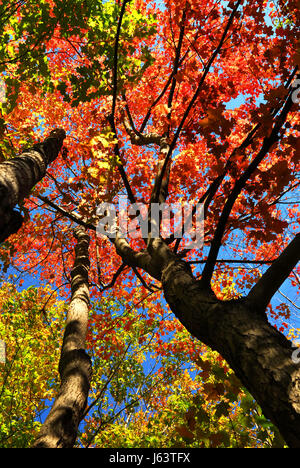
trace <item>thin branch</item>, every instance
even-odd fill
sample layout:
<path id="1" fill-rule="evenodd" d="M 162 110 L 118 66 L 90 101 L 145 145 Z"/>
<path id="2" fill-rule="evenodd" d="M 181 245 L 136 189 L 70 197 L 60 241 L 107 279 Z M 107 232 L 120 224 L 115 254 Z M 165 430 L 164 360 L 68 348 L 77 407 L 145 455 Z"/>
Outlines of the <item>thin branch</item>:
<path id="1" fill-rule="evenodd" d="M 118 89 L 118 53 L 120 36 L 122 23 L 127 3 L 131 0 L 124 0 L 121 8 L 120 17 L 119 17 L 116 35 L 114 51 L 114 57 L 112 75 L 113 73 L 113 82 L 112 105 L 112 109 L 111 114 L 108 119 L 113 133 L 117 140 L 117 134 L 115 122 L 115 117 L 116 105 Z M 133 193 L 128 179 L 122 163 L 121 158 L 118 142 L 114 145 L 114 151 L 116 158 L 116 163 L 125 187 L 130 201 L 133 205 L 136 201 Z"/>
<path id="2" fill-rule="evenodd" d="M 94 230 L 95 231 L 96 230 L 96 226 L 83 220 L 80 215 L 79 215 L 75 212 L 70 212 L 61 207 L 56 203 L 45 197 L 41 195 L 37 195 L 38 200 L 39 199 L 60 213 L 64 216 L 68 218 L 72 221 L 88 229 Z"/>
<path id="3" fill-rule="evenodd" d="M 296 305 L 293 301 L 280 290 L 278 290 L 279 293 L 293 305 L 296 309 L 300 310 L 300 307 Z"/>
<path id="4" fill-rule="evenodd" d="M 112 368 L 109 374 L 105 383 L 101 389 L 98 395 L 93 401 L 86 409 L 83 414 L 81 420 L 83 420 L 87 415 L 90 411 L 98 402 L 103 396 L 109 384 L 115 375 L 118 371 L 121 365 L 124 361 L 125 355 L 126 357 L 127 352 L 131 345 L 131 343 L 129 343 L 124 352 L 121 359 L 119 361 L 116 366 Z"/>
<path id="5" fill-rule="evenodd" d="M 170 159 L 185 122 L 200 93 L 203 84 L 209 72 L 214 61 L 220 52 L 229 30 L 231 26 L 235 16 L 237 10 L 241 4 L 242 0 L 238 0 L 231 14 L 221 38 L 220 42 L 214 52 L 211 56 L 206 66 L 198 85 L 197 89 L 188 106 L 179 125 L 170 145 L 169 150 L 166 156 L 162 170 L 160 175 L 160 179 L 158 183 L 158 187 L 161 184 L 168 165 Z"/>
<path id="6" fill-rule="evenodd" d="M 177 81 L 176 80 L 176 75 L 178 71 L 180 60 L 181 51 L 183 40 L 185 28 L 186 14 L 186 6 L 185 8 L 182 15 L 182 17 L 178 45 L 176 48 L 176 52 L 173 69 L 173 75 L 171 87 L 168 100 L 168 109 L 169 107 L 168 119 L 172 118 L 171 117 L 171 111 L 174 94 Z M 170 127 L 168 130 L 168 135 L 169 133 Z"/>
<path id="7" fill-rule="evenodd" d="M 144 280 L 142 276 L 138 271 L 136 267 L 132 267 L 133 270 L 135 274 L 140 281 L 141 283 L 144 287 L 146 289 L 152 293 L 156 292 L 156 291 L 152 289 L 150 285 L 147 284 L 145 280 Z M 155 286 L 157 290 L 160 289 L 154 285 L 154 288 Z"/>
<path id="8" fill-rule="evenodd" d="M 119 20 L 118 22 L 116 36 L 114 50 L 113 72 L 113 90 L 112 111 L 111 118 L 114 120 L 115 115 L 116 105 L 118 81 L 118 52 L 120 36 L 122 23 L 127 3 L 131 0 L 124 0 L 121 9 Z"/>
<path id="9" fill-rule="evenodd" d="M 273 264 L 268 269 L 256 284 L 250 291 L 246 299 L 259 310 L 264 313 L 267 306 L 273 296 L 288 277 L 297 264 L 300 259 L 300 233 L 298 233 Z"/>
<path id="10" fill-rule="evenodd" d="M 209 284 L 211 280 L 215 263 L 217 258 L 228 219 L 230 215 L 235 202 L 239 195 L 245 187 L 246 183 L 255 171 L 261 162 L 268 153 L 275 143 L 277 143 L 280 137 L 279 133 L 286 120 L 288 114 L 293 105 L 291 93 L 289 93 L 282 110 L 278 117 L 272 130 L 270 136 L 264 138 L 262 146 L 259 152 L 242 175 L 236 182 L 224 206 L 213 238 L 208 256 L 207 262 L 203 270 L 202 279 L 203 284 Z"/>
<path id="11" fill-rule="evenodd" d="M 167 82 L 166 82 L 164 87 L 161 92 L 153 102 L 150 106 L 145 116 L 140 128 L 139 132 L 142 133 L 144 130 L 146 126 L 151 115 L 152 110 L 158 103 L 163 97 L 166 93 L 171 83 L 175 73 L 174 74 L 174 69 L 173 69 L 168 78 Z M 179 61 L 179 63 L 178 67 L 181 66 L 189 52 L 189 48 L 184 54 Z M 198 35 L 197 33 L 196 38 Z"/>
<path id="12" fill-rule="evenodd" d="M 225 259 L 220 259 L 215 261 L 218 263 L 238 264 L 245 264 L 243 263 L 252 264 L 262 265 L 267 264 L 271 264 L 276 260 L 249 260 L 245 259 L 241 260 Z M 189 261 L 186 263 L 193 264 L 205 264 L 207 260 L 198 260 L 194 261 Z"/>
<path id="13" fill-rule="evenodd" d="M 113 287 L 121 273 L 122 273 L 126 266 L 127 265 L 123 262 L 119 268 L 117 270 L 113 276 L 113 277 L 109 284 L 105 285 L 101 288 L 101 292 L 102 292 Z"/>

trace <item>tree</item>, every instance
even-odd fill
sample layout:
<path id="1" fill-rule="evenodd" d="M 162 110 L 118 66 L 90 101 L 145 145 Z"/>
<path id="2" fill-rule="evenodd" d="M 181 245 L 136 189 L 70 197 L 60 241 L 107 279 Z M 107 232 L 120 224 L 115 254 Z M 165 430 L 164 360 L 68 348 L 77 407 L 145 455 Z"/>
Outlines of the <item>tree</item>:
<path id="1" fill-rule="evenodd" d="M 35 147 L 23 152 L 20 157 L 11 159 L 0 164 L 0 172 L 1 176 L 0 183 L 0 209 L 1 223 L 0 227 L 1 231 L 0 238 L 1 242 L 5 241 L 10 235 L 15 233 L 22 225 L 23 219 L 20 213 L 14 210 L 17 203 L 20 204 L 29 194 L 32 188 L 45 176 L 48 165 L 56 159 L 61 149 L 65 134 L 64 130 L 60 129 L 56 129 L 51 132 L 49 136 L 43 143 L 35 145 Z"/>
<path id="2" fill-rule="evenodd" d="M 16 286 L 11 282 L 2 284 L 0 294 L 1 312 L 0 329 L 1 339 L 6 343 L 6 362 L 1 364 L 1 381 L 0 402 L 1 413 L 0 422 L 0 443 L 2 448 L 29 448 L 34 441 L 40 427 L 44 412 L 48 410 L 48 405 L 55 395 L 58 381 L 56 369 L 59 356 L 59 347 L 61 340 L 65 303 L 57 300 L 56 293 L 46 286 L 38 288 L 30 287 L 21 292 L 18 291 Z"/>
<path id="3" fill-rule="evenodd" d="M 14 244 L 14 267 L 34 269 L 37 256 L 40 277 L 59 285 L 63 276 L 68 280 L 72 243 L 69 226 L 75 224 L 85 227 L 91 234 L 91 294 L 99 297 L 111 286 L 116 297 L 127 297 L 127 289 L 134 297 L 143 287 L 154 294 L 161 288 L 168 306 L 188 332 L 210 348 L 219 352 L 260 406 L 265 416 L 275 424 L 290 447 L 300 447 L 299 366 L 292 358 L 292 343 L 278 329 L 284 324 L 271 321 L 275 315 L 271 299 L 296 268 L 299 258 L 300 235 L 296 233 L 297 203 L 280 212 L 286 196 L 297 193 L 299 119 L 295 94 L 299 59 L 296 40 L 299 23 L 296 1 L 270 3 L 263 1 L 211 2 L 167 1 L 162 9 L 139 1 L 122 3 L 74 2 L 74 17 L 69 18 L 59 1 L 49 2 L 48 18 L 55 18 L 53 30 L 45 38 L 39 29 L 38 43 L 46 60 L 30 73 L 30 65 L 18 67 L 18 74 L 24 78 L 14 109 L 8 109 L 4 118 L 7 132 L 15 149 L 21 147 L 17 131 L 38 136 L 37 123 L 42 115 L 44 127 L 64 127 L 69 152 L 58 159 L 26 204 L 28 218 L 21 231 L 3 247 L 2 256 L 9 256 L 8 249 Z M 157 229 L 156 234 L 125 239 L 119 230 L 105 239 L 96 236 L 98 222 L 97 205 L 116 202 L 125 193 L 131 205 L 130 221 L 141 216 L 136 203 L 142 201 L 147 208 L 145 219 L 151 219 L 152 204 L 187 202 L 191 205 L 203 204 L 205 220 L 204 245 L 199 260 L 194 249 L 188 249 L 186 239 Z M 8 82 L 8 98 L 15 90 L 13 77 L 15 62 L 20 63 L 19 46 L 26 43 L 26 11 L 20 5 L 7 28 L 14 31 L 14 43 L 10 45 L 13 58 L 4 57 Z M 224 290 L 236 273 L 240 287 L 236 295 L 228 299 L 219 295 L 215 279 L 221 264 L 226 264 Z M 270 266 L 258 278 L 253 274 L 247 279 L 246 262 Z M 229 108 L 233 98 L 248 95 L 238 107 Z M 230 267 L 234 261 L 243 266 L 238 271 Z M 57 265 L 55 273 L 48 268 L 49 261 Z M 220 258 L 232 246 L 229 258 Z M 30 36 L 26 56 L 31 57 Z M 29 260 L 25 255 L 26 249 L 32 251 Z"/>
<path id="4" fill-rule="evenodd" d="M 212 447 L 282 447 L 283 443 L 276 429 L 262 416 L 261 411 L 251 396 L 241 387 L 238 380 L 222 358 L 191 338 L 186 330 L 163 307 L 159 312 L 148 296 L 147 306 L 139 315 L 139 321 L 135 320 L 136 311 L 109 296 L 98 303 L 91 303 L 90 328 L 86 343 L 93 365 L 93 373 L 88 403 L 78 430 L 77 447 Z M 60 387 L 57 365 L 65 328 L 64 315 L 68 305 L 49 286 L 38 288 L 30 287 L 21 292 L 12 284 L 4 284 L 0 291 L 1 314 L 0 327 L 1 338 L 5 340 L 7 351 L 6 364 L 1 364 L 0 391 L 0 443 L 3 448 L 30 448 L 36 438 L 41 445 L 41 430 L 44 444 L 49 440 L 45 435 L 49 429 L 55 407 L 57 416 L 57 403 L 53 406 L 53 401 Z M 168 343 L 162 341 L 162 322 L 167 330 Z M 148 311 L 152 311 L 155 320 L 149 321 Z M 44 414 L 48 414 L 46 427 L 41 423 L 45 418 Z M 60 446 L 69 442 L 61 439 Z M 65 426 L 53 424 L 52 428 Z M 151 359 L 151 368 L 146 364 Z"/>
<path id="5" fill-rule="evenodd" d="M 34 445 L 35 448 L 72 448 L 76 440 L 78 428 L 87 403 L 91 378 L 91 361 L 84 348 L 86 339 L 89 310 L 89 287 L 88 280 L 89 258 L 88 250 L 89 238 L 82 227 L 76 230 L 74 234 L 78 241 L 75 256 L 75 262 L 71 273 L 72 279 L 71 285 L 72 295 L 67 317 L 59 367 L 61 382 L 61 388 L 48 416 Z"/>

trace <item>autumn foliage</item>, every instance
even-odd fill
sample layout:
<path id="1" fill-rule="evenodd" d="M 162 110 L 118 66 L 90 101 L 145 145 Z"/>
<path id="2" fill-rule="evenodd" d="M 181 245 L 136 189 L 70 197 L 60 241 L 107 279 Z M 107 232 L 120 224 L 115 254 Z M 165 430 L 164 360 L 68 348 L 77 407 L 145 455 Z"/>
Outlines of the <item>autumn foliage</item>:
<path id="1" fill-rule="evenodd" d="M 224 356 L 216 352 L 219 332 L 211 325 L 194 327 L 195 308 L 185 315 L 182 310 L 192 302 L 183 296 L 190 286 L 174 285 L 179 269 L 206 293 L 204 302 L 212 300 L 219 305 L 241 304 L 251 290 L 257 298 L 255 286 L 283 252 L 289 252 L 285 276 L 262 309 L 275 335 L 289 338 L 291 352 L 298 337 L 297 300 L 299 285 L 299 155 L 298 69 L 299 63 L 299 0 L 264 1 L 168 0 L 164 2 L 55 0 L 35 2 L 0 2 L 0 21 L 3 29 L 0 47 L 0 72 L 6 87 L 6 99 L 0 106 L 0 162 L 8 161 L 45 138 L 54 128 L 63 128 L 67 135 L 61 153 L 47 168 L 47 174 L 17 207 L 24 220 L 21 229 L 1 244 L 0 338 L 6 342 L 7 358 L 0 380 L 0 446 L 31 446 L 44 419 L 42 410 L 50 408 L 59 384 L 57 370 L 66 306 L 71 295 L 71 273 L 76 242 L 72 231 L 79 224 L 90 234 L 90 314 L 86 347 L 92 361 L 93 374 L 88 402 L 78 433 L 76 447 L 281 447 L 300 443 L 260 400 L 240 367 L 228 364 L 228 356 L 236 351 L 233 345 Z M 97 207 L 104 202 L 117 204 L 122 195 L 132 203 L 168 202 L 204 206 L 204 241 L 202 249 L 186 249 L 188 238 L 178 239 L 163 233 L 163 255 L 153 239 L 131 238 L 125 242 L 97 236 Z M 286 249 L 298 238 L 294 253 Z"/>

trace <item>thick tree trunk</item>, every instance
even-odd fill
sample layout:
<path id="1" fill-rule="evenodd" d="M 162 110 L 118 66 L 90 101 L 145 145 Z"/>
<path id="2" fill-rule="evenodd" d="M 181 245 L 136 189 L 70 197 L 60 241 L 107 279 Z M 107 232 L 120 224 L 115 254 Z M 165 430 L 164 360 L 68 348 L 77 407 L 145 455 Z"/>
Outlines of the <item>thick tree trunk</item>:
<path id="1" fill-rule="evenodd" d="M 116 250 L 126 264 L 142 269 L 162 283 L 166 300 L 175 315 L 190 333 L 202 342 L 220 353 L 261 407 L 265 415 L 275 424 L 290 447 L 300 448 L 300 365 L 293 362 L 293 353 L 292 344 L 267 321 L 266 307 L 277 290 L 289 275 L 300 259 L 300 234 L 297 235 L 272 264 L 246 297 L 238 300 L 224 301 L 218 300 L 207 282 L 196 280 L 193 276 L 190 266 L 171 250 L 161 238 L 151 239 L 146 251 L 136 252 L 118 235 L 114 241 Z"/>
<path id="2" fill-rule="evenodd" d="M 63 129 L 56 129 L 51 132 L 49 136 L 43 142 L 24 152 L 18 157 L 11 159 L 0 164 L 0 242 L 4 241 L 12 234 L 18 231 L 22 224 L 23 219 L 20 213 L 14 210 L 14 207 L 25 198 L 29 196 L 31 189 L 45 176 L 48 165 L 56 159 L 62 147 L 63 141 L 66 135 Z"/>
<path id="3" fill-rule="evenodd" d="M 89 285 L 88 281 L 89 261 L 88 249 L 89 245 L 89 238 L 83 227 L 78 227 L 74 233 L 78 241 L 76 248 L 76 256 L 74 266 L 71 274 L 72 278 L 72 297 L 68 311 L 59 367 L 61 385 L 59 393 L 44 424 L 38 437 L 32 448 L 72 448 L 76 440 L 79 423 L 86 407 L 91 378 L 91 361 L 85 350 L 85 344 L 87 331 L 89 307 Z"/>
<path id="4" fill-rule="evenodd" d="M 284 439 L 291 448 L 300 448 L 300 365 L 295 364 L 292 359 L 293 350 L 289 341 L 272 326 L 268 323 L 266 315 L 261 313 L 260 307 L 256 308 L 253 302 L 247 299 L 227 301 L 219 301 L 209 289 L 201 287 L 201 283 L 194 278 L 190 269 L 186 263 L 171 256 L 163 265 L 161 278 L 166 299 L 172 311 L 191 334 L 213 349 L 220 353 L 234 371 L 243 384 L 250 392 L 261 407 L 266 417 L 270 419 L 279 429 Z"/>

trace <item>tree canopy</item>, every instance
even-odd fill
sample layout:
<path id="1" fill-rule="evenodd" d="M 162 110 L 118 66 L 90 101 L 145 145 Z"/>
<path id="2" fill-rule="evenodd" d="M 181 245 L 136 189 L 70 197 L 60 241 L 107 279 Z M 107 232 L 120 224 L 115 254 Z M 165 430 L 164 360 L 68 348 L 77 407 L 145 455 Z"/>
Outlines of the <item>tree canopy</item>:
<path id="1" fill-rule="evenodd" d="M 299 1 L 273 1 L 167 0 L 163 2 L 78 0 L 0 1 L 1 40 L 0 45 L 0 230 L 1 289 L 0 339 L 5 342 L 6 359 L 0 366 L 0 445 L 4 447 L 300 447 L 300 376 L 297 341 L 300 330 L 298 312 L 300 242 L 299 225 Z M 162 212 L 153 225 L 153 216 L 158 206 Z M 163 208 L 169 208 L 169 220 L 164 218 Z M 117 223 L 112 223 L 111 213 L 118 215 Z"/>

